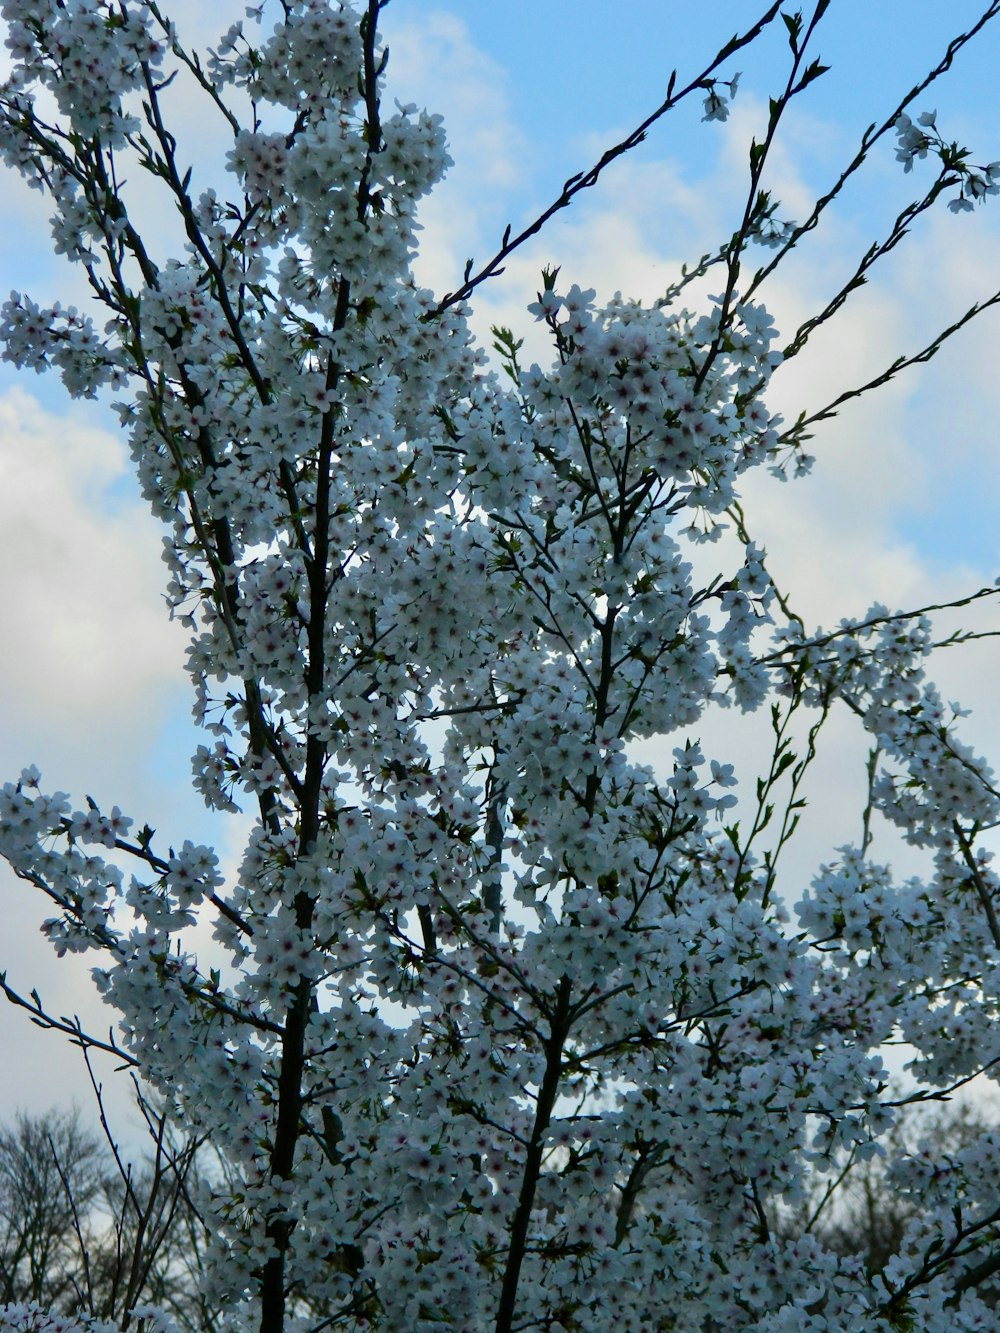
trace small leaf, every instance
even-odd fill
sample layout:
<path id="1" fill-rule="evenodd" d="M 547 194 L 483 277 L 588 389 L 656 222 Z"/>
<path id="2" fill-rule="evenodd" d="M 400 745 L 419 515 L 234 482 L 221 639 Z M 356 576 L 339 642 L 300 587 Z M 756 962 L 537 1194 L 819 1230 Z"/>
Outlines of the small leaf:
<path id="1" fill-rule="evenodd" d="M 799 40 L 802 24 L 802 14 L 800 10 L 790 15 L 783 12 L 781 16 L 789 35 L 789 45 L 793 53 L 797 55 L 799 48 Z"/>
<path id="2" fill-rule="evenodd" d="M 805 70 L 802 77 L 796 86 L 793 91 L 797 93 L 803 90 L 811 83 L 828 71 L 830 67 L 823 64 L 817 59 L 812 62 Z"/>

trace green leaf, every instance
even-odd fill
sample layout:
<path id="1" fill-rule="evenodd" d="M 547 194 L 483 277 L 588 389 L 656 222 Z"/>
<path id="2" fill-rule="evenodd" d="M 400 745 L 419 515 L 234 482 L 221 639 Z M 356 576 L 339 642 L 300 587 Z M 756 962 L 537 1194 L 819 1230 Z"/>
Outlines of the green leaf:
<path id="1" fill-rule="evenodd" d="M 812 62 L 806 69 L 801 78 L 793 90 L 793 94 L 800 92 L 817 79 L 829 70 L 830 66 L 824 64 L 818 59 Z"/>
<path id="2" fill-rule="evenodd" d="M 789 752 L 785 752 L 780 758 L 774 769 L 774 778 L 776 779 L 786 772 L 796 761 L 795 755 Z"/>
<path id="3" fill-rule="evenodd" d="M 797 11 L 792 15 L 783 12 L 781 16 L 789 35 L 789 45 L 793 53 L 797 55 L 799 48 L 799 41 L 802 25 L 802 11 Z"/>

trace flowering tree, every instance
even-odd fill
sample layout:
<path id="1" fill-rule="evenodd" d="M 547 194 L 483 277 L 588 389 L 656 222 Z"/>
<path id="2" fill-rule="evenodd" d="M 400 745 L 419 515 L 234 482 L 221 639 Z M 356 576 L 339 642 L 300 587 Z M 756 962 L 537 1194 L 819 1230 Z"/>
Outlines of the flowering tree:
<path id="1" fill-rule="evenodd" d="M 33 767 L 1 792 L 0 848 L 16 873 L 56 904 L 47 930 L 57 949 L 94 951 L 98 984 L 121 1020 L 113 1050 L 230 1163 L 227 1183 L 199 1201 L 215 1240 L 208 1287 L 230 1333 L 338 1330 L 946 1330 L 994 1327 L 983 1289 L 997 1268 L 999 1135 L 987 1132 L 943 1161 L 904 1153 L 889 1169 L 895 1187 L 921 1196 L 896 1255 L 880 1273 L 774 1221 L 816 1178 L 872 1154 L 893 1118 L 881 1048 L 902 1038 L 914 1049 L 915 1098 L 940 1093 L 1000 1061 L 1000 948 L 995 879 L 979 836 L 1000 818 L 1000 795 L 923 671 L 935 639 L 928 616 L 876 609 L 831 631 L 810 632 L 775 586 L 740 505 L 740 477 L 753 467 L 802 472 L 810 429 L 842 400 L 785 425 L 765 404 L 780 344 L 758 296 L 769 276 L 872 153 L 894 140 L 904 167 L 929 157 L 938 167 L 836 295 L 784 344 L 793 357 L 936 199 L 962 211 L 997 190 L 998 164 L 978 167 L 914 104 L 1000 8 L 995 2 L 879 125 L 805 220 L 784 223 L 762 180 L 784 110 L 824 71 L 810 52 L 827 0 L 803 17 L 773 4 L 688 81 L 672 76 L 664 103 L 487 263 L 440 299 L 411 278 L 415 205 L 449 165 L 440 120 L 408 106 L 386 112 L 378 1 L 282 0 L 199 57 L 152 0 L 3 0 L 15 70 L 0 94 L 3 156 L 53 201 L 55 246 L 87 276 L 95 310 L 43 307 L 16 293 L 3 309 L 4 355 L 19 365 L 57 369 L 72 395 L 114 392 L 145 496 L 168 530 L 169 604 L 191 632 L 188 666 L 207 740 L 194 755 L 194 784 L 214 810 L 252 802 L 256 816 L 236 882 L 225 884 L 209 847 L 159 848 L 150 824 L 45 792 Z M 750 153 L 747 207 L 732 236 L 651 307 L 619 299 L 605 308 L 549 270 L 532 311 L 552 335 L 552 365 L 522 366 L 515 334 L 497 329 L 495 369 L 467 331 L 468 303 L 505 258 L 684 98 L 702 98 L 706 119 L 724 119 L 737 82 L 732 59 L 772 23 L 788 29 L 788 76 Z M 804 887 L 777 878 L 823 721 L 840 708 L 859 716 L 873 743 L 865 834 Z M 694 730 L 708 708 L 772 709 L 775 747 L 737 808 L 733 766 L 703 754 Z M 229 188 L 194 193 L 191 170 L 165 113 L 170 80 L 184 80 L 231 135 Z M 901 884 L 870 856 L 869 815 L 877 809 L 935 854 L 930 878 Z M 177 211 L 187 241 L 180 257 L 161 256 L 139 230 L 139 179 Z M 720 293 L 702 315 L 683 308 L 685 284 L 714 268 Z M 213 919 L 218 955 L 200 964 L 182 943 L 186 927 Z M 86 1046 L 105 1044 L 2 983 L 9 997 Z M 658 769 L 635 762 L 634 741 L 672 735 L 673 758 Z M 886 367 L 852 397 L 931 355 L 984 301 L 927 347 Z M 0 1329 L 67 1328 L 38 1309 L 10 1307 Z M 124 1324 L 163 1330 L 168 1317 L 140 1305 Z M 746 250 L 762 241 L 771 257 L 750 277 Z M 809 722 L 801 755 L 790 740 L 799 717 Z M 710 544 L 727 522 L 738 552 Z"/>

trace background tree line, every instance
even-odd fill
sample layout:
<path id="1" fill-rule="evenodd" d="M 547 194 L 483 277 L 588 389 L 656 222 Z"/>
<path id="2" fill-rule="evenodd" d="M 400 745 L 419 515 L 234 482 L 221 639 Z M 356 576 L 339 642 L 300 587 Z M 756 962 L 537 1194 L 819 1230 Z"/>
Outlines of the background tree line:
<path id="1" fill-rule="evenodd" d="M 200 1186 L 223 1168 L 209 1146 L 192 1139 L 180 1145 L 169 1142 L 164 1120 L 142 1101 L 153 1146 L 137 1168 L 127 1164 L 112 1139 L 93 1130 L 77 1108 L 18 1114 L 0 1128 L 0 1302 L 35 1303 L 55 1313 L 129 1321 L 129 1312 L 147 1302 L 169 1311 L 182 1333 L 214 1333 L 220 1325 L 204 1288 L 206 1228 L 197 1203 Z M 859 1257 L 868 1273 L 880 1273 L 899 1251 L 908 1225 L 921 1208 L 919 1194 L 898 1188 L 887 1175 L 886 1162 L 924 1157 L 939 1162 L 969 1146 L 996 1121 L 991 1107 L 981 1102 L 949 1101 L 907 1108 L 887 1135 L 884 1154 L 846 1158 L 839 1174 L 818 1178 L 812 1191 L 771 1219 L 774 1230 L 790 1238 L 811 1230 L 838 1255 Z"/>
<path id="2" fill-rule="evenodd" d="M 129 1322 L 129 1311 L 151 1301 L 170 1313 L 183 1333 L 213 1333 L 218 1323 L 210 1305 L 199 1292 L 198 1277 L 203 1268 L 205 1230 L 196 1199 L 199 1172 L 205 1170 L 206 1156 L 194 1139 L 178 1144 L 170 1139 L 163 1116 L 154 1116 L 142 1101 L 153 1145 L 137 1168 L 128 1163 L 113 1140 L 92 1129 L 77 1109 L 54 1109 L 38 1114 L 20 1113 L 0 1128 L 0 1303 L 34 1303 L 53 1312 Z"/>

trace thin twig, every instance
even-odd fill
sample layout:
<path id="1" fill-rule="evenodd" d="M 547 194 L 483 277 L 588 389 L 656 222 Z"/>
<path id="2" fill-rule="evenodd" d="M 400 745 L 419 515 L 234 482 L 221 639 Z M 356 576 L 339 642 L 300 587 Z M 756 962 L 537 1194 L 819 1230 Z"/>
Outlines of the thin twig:
<path id="1" fill-rule="evenodd" d="M 446 295 L 425 318 L 434 318 L 450 307 L 465 300 L 482 283 L 492 276 L 498 276 L 506 260 L 531 237 L 537 234 L 556 213 L 568 206 L 581 191 L 594 185 L 608 165 L 640 144 L 654 124 L 694 91 L 706 88 L 718 67 L 733 54 L 753 42 L 777 15 L 780 8 L 780 1 L 770 6 L 758 21 L 742 34 L 735 35 L 716 55 L 700 74 L 675 94 L 676 70 L 670 74 L 666 99 L 626 137 L 604 153 L 590 169 L 570 177 L 565 183 L 558 197 L 531 223 L 515 236 L 511 238 L 511 227 L 507 227 L 502 244 L 492 258 L 473 277 L 469 263 L 463 284 L 453 292 Z"/>

